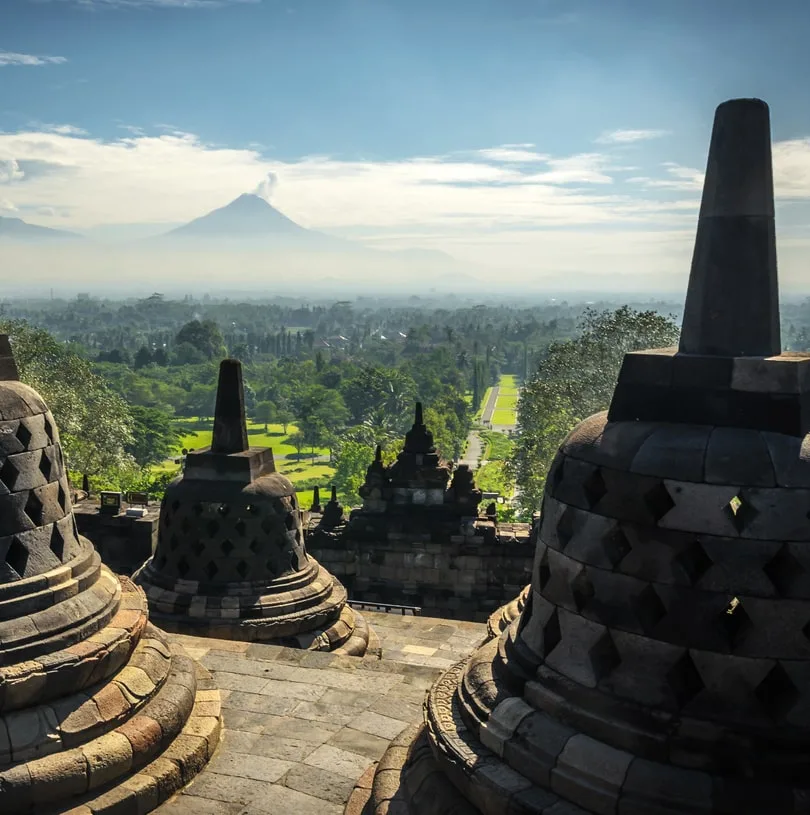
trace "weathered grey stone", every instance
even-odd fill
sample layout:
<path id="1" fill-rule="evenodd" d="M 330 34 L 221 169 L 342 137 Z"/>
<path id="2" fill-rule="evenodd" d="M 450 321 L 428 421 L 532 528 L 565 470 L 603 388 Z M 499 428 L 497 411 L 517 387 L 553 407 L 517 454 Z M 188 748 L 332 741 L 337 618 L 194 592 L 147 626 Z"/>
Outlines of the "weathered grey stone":
<path id="1" fill-rule="evenodd" d="M 629 766 L 633 759 L 631 754 L 615 749 L 579 733 L 569 739 L 558 758 L 557 764 L 551 775 L 551 787 L 554 792 L 592 812 L 607 815 L 616 811 L 616 804 Z"/>
<path id="2" fill-rule="evenodd" d="M 501 620 L 498 637 L 437 679 L 425 707 L 425 732 L 415 735 L 408 767 L 424 766 L 448 782 L 433 782 L 434 799 L 405 787 L 405 797 L 424 815 L 448 815 L 462 796 L 484 815 L 590 813 L 631 814 L 802 812 L 807 809 L 810 762 L 810 606 L 809 466 L 804 435 L 810 428 L 810 355 L 780 354 L 768 107 L 758 100 L 733 100 L 717 110 L 679 350 L 663 349 L 626 355 L 609 413 L 588 418 L 564 440 L 547 477 L 542 520 L 536 528 L 532 583 L 519 616 Z M 370 802 L 380 814 L 398 790 L 390 778 L 372 787 Z"/>
<path id="3" fill-rule="evenodd" d="M 703 481 L 707 445 L 713 428 L 704 426 L 681 427 L 666 425 L 656 430 L 647 437 L 634 457 L 630 467 L 631 471 L 639 474 L 673 478 L 685 481 Z"/>
<path id="4" fill-rule="evenodd" d="M 307 649 L 334 650 L 344 648 L 358 654 L 364 653 L 370 633 L 360 617 L 346 605 L 347 591 L 306 551 L 301 512 L 292 483 L 275 470 L 271 449 L 248 449 L 240 362 L 226 359 L 221 363 L 212 447 L 188 455 L 183 477 L 168 487 L 161 506 L 161 520 L 155 553 L 133 576 L 145 588 L 156 620 L 165 628 L 175 631 L 290 644 Z"/>
<path id="5" fill-rule="evenodd" d="M 681 352 L 693 354 L 707 353 L 723 356 L 770 356 L 781 352 L 779 324 L 769 112 L 765 102 L 753 100 L 731 100 L 718 107 L 713 129 L 680 345 Z"/>
<path id="6" fill-rule="evenodd" d="M 772 487 L 776 484 L 772 461 L 762 434 L 756 431 L 736 428 L 715 428 L 712 432 L 705 453 L 705 479 L 708 483 L 725 484 L 744 484 L 749 486 Z"/>
<path id="7" fill-rule="evenodd" d="M 0 411 L 3 427 L 13 431 L 18 444 L 2 444 L 0 457 L 0 607 L 0 812 L 17 815 L 34 810 L 72 811 L 82 815 L 105 812 L 147 813 L 202 767 L 215 746 L 219 731 L 219 699 L 201 702 L 207 715 L 194 715 L 196 672 L 191 660 L 170 650 L 158 631 L 147 627 L 146 600 L 127 578 L 117 578 L 102 564 L 90 541 L 78 535 L 57 431 L 53 418 L 35 392 L 16 381 L 0 381 Z M 156 769 L 160 751 L 174 759 Z M 151 774 L 139 774 L 138 769 L 149 763 Z"/>
<path id="8" fill-rule="evenodd" d="M 672 811 L 673 805 L 694 813 L 712 813 L 712 781 L 708 774 L 652 762 L 637 757 L 630 766 L 623 784 L 618 812 L 622 815 L 662 815 Z"/>

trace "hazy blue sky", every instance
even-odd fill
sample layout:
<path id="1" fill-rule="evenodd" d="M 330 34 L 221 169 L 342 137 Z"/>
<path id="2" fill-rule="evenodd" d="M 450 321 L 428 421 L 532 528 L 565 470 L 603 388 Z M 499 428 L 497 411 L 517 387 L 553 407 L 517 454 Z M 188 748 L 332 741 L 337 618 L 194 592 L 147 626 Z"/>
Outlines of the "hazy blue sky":
<path id="1" fill-rule="evenodd" d="M 771 104 L 782 261 L 789 283 L 800 280 L 808 248 L 806 200 L 810 199 L 810 109 L 808 100 L 810 5 L 806 0 L 503 0 L 260 0 L 3 0 L 0 4 L 0 213 L 46 225 L 82 230 L 131 224 L 178 224 L 259 186 L 279 208 L 302 223 L 384 247 L 425 246 L 523 273 L 628 268 L 655 277 L 686 273 L 714 107 L 727 97 L 760 96 Z"/>

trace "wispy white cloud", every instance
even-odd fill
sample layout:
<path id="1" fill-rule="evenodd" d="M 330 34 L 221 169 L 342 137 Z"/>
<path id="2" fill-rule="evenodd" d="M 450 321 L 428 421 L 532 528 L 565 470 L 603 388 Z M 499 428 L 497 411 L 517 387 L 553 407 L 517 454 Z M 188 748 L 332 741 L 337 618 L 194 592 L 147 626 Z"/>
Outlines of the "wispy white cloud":
<path id="1" fill-rule="evenodd" d="M 667 135 L 667 131 L 650 129 L 621 129 L 602 133 L 594 142 L 604 144 L 628 144 L 662 137 Z"/>
<path id="2" fill-rule="evenodd" d="M 28 126 L 29 128 L 62 135 L 75 136 L 84 136 L 89 135 L 87 131 L 79 127 L 69 124 L 57 124 L 45 123 L 37 121 L 31 121 Z"/>
<path id="3" fill-rule="evenodd" d="M 50 64 L 62 64 L 68 61 L 64 56 L 46 56 L 18 53 L 0 50 L 0 67 L 11 66 L 40 66 Z"/>
<path id="4" fill-rule="evenodd" d="M 539 159 L 527 167 L 493 159 L 486 149 L 469 158 L 423 157 L 387 162 L 342 161 L 325 156 L 310 156 L 289 163 L 268 159 L 257 150 L 212 147 L 190 134 L 133 135 L 108 142 L 50 129 L 0 135 L 0 160 L 35 163 L 50 170 L 14 187 L 17 206 L 72 206 L 71 221 L 79 228 L 106 223 L 149 222 L 173 223 L 187 220 L 250 189 L 269 177 L 277 179 L 273 202 L 303 224 L 337 230 L 360 225 L 383 229 L 410 224 L 443 224 L 448 228 L 494 228 L 500 226 L 602 223 L 615 219 L 636 220 L 637 214 L 627 209 L 631 196 L 606 195 L 596 190 L 613 186 L 609 158 L 595 153 Z M 64 177 L 69 171 L 72 183 L 65 185 Z"/>
<path id="5" fill-rule="evenodd" d="M 810 197 L 810 137 L 800 139 L 793 139 L 775 143 L 773 147 L 774 165 L 774 186 L 779 196 L 788 199 L 805 199 Z"/>
<path id="6" fill-rule="evenodd" d="M 681 191 L 701 191 L 704 180 L 704 173 L 697 169 L 681 166 L 672 162 L 664 162 L 660 165 L 665 169 L 666 176 L 662 178 L 655 178 L 644 176 L 638 176 L 626 179 L 628 183 L 640 185 L 647 189 L 665 189 Z"/>
<path id="7" fill-rule="evenodd" d="M 425 156 L 392 161 L 346 161 L 327 156 L 309 156 L 293 161 L 277 161 L 255 148 L 214 147 L 189 133 L 149 131 L 129 125 L 127 135 L 110 141 L 80 135 L 63 126 L 0 134 L 0 180 L 11 182 L 0 187 L 0 197 L 26 219 L 63 228 L 86 229 L 104 224 L 181 224 L 252 190 L 271 197 L 274 205 L 301 224 L 392 248 L 419 246 L 443 249 L 469 261 L 572 272 L 603 254 L 605 274 L 635 268 L 630 257 L 638 254 L 638 274 L 646 269 L 673 272 L 674 257 L 688 265 L 703 172 L 667 161 L 643 169 L 628 183 L 621 183 L 628 168 L 615 166 L 612 155 L 598 152 L 550 156 L 531 146 L 507 146 L 440 156 Z M 810 200 L 810 138 L 774 143 L 774 172 L 779 201 Z M 498 150 L 526 150 L 543 158 L 525 163 L 500 160 Z"/>
<path id="8" fill-rule="evenodd" d="M 0 159 L 0 183 L 6 183 L 19 180 L 24 177 L 24 172 L 20 169 L 19 164 L 15 159 Z"/>
<path id="9" fill-rule="evenodd" d="M 547 161 L 550 157 L 547 155 L 538 153 L 529 149 L 534 145 L 503 145 L 496 148 L 489 148 L 476 151 L 477 155 L 486 160 L 509 163 L 526 163 Z"/>
<path id="10" fill-rule="evenodd" d="M 51 127 L 51 131 L 60 135 L 83 136 L 89 135 L 87 131 L 81 128 L 67 124 L 57 125 Z"/>

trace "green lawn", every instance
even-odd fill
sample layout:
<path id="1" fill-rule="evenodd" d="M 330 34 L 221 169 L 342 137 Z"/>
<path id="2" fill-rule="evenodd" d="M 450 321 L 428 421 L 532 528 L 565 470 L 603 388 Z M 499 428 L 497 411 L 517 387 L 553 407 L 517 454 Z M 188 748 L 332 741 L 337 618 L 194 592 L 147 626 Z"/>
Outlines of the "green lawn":
<path id="1" fill-rule="evenodd" d="M 500 395 L 516 395 L 518 391 L 517 379 L 515 375 L 501 375 L 499 381 Z"/>
<path id="2" fill-rule="evenodd" d="M 504 462 L 498 461 L 494 461 L 486 464 L 477 470 L 475 477 L 476 484 L 481 491 L 490 492 L 495 492 L 499 493 L 506 498 L 510 498 L 514 491 L 514 485 L 512 480 L 506 472 Z"/>
<path id="3" fill-rule="evenodd" d="M 519 394 L 516 377 L 513 375 L 502 375 L 499 380 L 499 388 L 498 397 L 492 417 L 492 423 L 495 425 L 514 425 L 516 422 L 516 411 Z"/>
<path id="4" fill-rule="evenodd" d="M 481 437 L 485 441 L 486 447 L 483 458 L 489 461 L 502 461 L 509 458 L 513 450 L 514 444 L 510 438 L 505 434 L 494 431 L 485 431 L 480 433 Z"/>
<path id="5" fill-rule="evenodd" d="M 267 433 L 264 429 L 264 424 L 256 423 L 249 420 L 247 424 L 248 434 L 248 441 L 251 446 L 272 448 L 277 463 L 286 456 L 296 456 L 296 448 L 288 442 L 289 437 L 298 431 L 294 425 L 287 425 L 288 434 L 284 433 L 282 425 L 269 424 Z M 177 423 L 182 435 L 177 447 L 178 454 L 182 447 L 191 450 L 199 449 L 210 445 L 212 436 L 212 421 L 202 422 L 197 419 L 177 419 Z M 315 453 L 322 455 L 328 455 L 328 449 L 316 448 Z M 305 449 L 301 452 L 306 456 L 310 453 L 310 449 Z"/>
<path id="6" fill-rule="evenodd" d="M 504 395 L 500 393 L 499 394 L 496 405 L 496 409 L 510 409 L 515 410 L 517 406 L 518 398 L 517 394 L 513 395 Z"/>
<path id="7" fill-rule="evenodd" d="M 511 425 L 515 424 L 516 416 L 515 411 L 509 409 L 503 410 L 497 409 L 493 412 L 492 423 L 494 425 Z"/>
<path id="8" fill-rule="evenodd" d="M 294 425 L 288 425 L 288 433 L 284 434 L 282 426 L 270 424 L 266 433 L 263 425 L 248 420 L 248 441 L 251 447 L 269 447 L 273 449 L 276 469 L 288 477 L 294 484 L 318 479 L 321 483 L 322 492 L 330 486 L 335 469 L 325 462 L 311 461 L 309 449 L 303 449 L 301 461 L 296 460 L 297 452 L 294 446 L 288 443 L 289 436 L 298 431 Z M 178 419 L 177 422 L 182 434 L 176 449 L 178 458 L 182 449 L 197 450 L 210 445 L 212 436 L 212 421 L 202 421 L 198 419 Z M 154 473 L 179 471 L 179 466 L 171 459 L 152 468 Z M 299 492 L 299 503 L 307 509 L 312 501 L 312 488 L 307 488 Z M 316 455 L 328 455 L 328 449 L 315 448 Z M 328 495 L 321 500 L 328 500 Z"/>

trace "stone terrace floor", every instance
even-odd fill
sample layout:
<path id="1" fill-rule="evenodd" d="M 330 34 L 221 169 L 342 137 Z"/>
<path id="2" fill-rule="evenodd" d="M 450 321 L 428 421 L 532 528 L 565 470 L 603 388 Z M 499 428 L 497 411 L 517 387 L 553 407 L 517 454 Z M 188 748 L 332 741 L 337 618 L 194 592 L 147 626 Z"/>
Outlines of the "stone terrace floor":
<path id="1" fill-rule="evenodd" d="M 341 815 L 357 779 L 382 756 L 390 741 L 406 726 L 421 721 L 423 696 L 441 671 L 469 655 L 486 635 L 486 624 L 379 613 L 362 612 L 381 639 L 383 659 L 346 657 L 259 644 L 175 635 L 171 637 L 211 671 L 223 697 L 223 738 L 210 764 L 190 785 L 156 811 L 162 815 Z"/>

